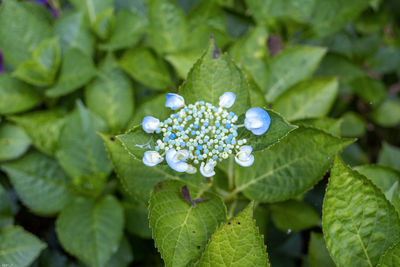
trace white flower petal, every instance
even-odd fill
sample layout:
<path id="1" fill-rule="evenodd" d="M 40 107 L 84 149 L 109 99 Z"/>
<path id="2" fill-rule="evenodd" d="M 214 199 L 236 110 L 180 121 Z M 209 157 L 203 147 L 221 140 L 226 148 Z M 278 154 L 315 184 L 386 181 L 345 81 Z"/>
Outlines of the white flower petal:
<path id="1" fill-rule="evenodd" d="M 216 162 L 214 161 L 210 161 L 206 163 L 202 162 L 200 168 L 200 173 L 205 177 L 211 177 L 215 175 L 214 166 L 215 168 Z"/>
<path id="2" fill-rule="evenodd" d="M 172 109 L 170 110 L 175 110 L 180 108 L 184 106 L 185 105 L 184 98 L 181 96 L 177 94 L 172 93 L 168 93 L 166 96 L 166 100 L 165 107 Z"/>
<path id="3" fill-rule="evenodd" d="M 142 125 L 143 130 L 147 133 L 154 133 L 155 130 L 159 127 L 160 123 L 160 122 L 158 119 L 151 116 L 147 116 L 143 118 Z"/>
<path id="4" fill-rule="evenodd" d="M 254 157 L 251 153 L 252 151 L 252 147 L 248 146 L 242 146 L 240 149 L 240 150 L 235 157 L 235 161 L 241 166 L 243 167 L 247 167 L 251 166 L 254 162 Z"/>
<path id="5" fill-rule="evenodd" d="M 178 172 L 185 172 L 188 170 L 189 166 L 185 161 L 189 154 L 188 150 L 184 150 L 176 151 L 175 149 L 171 149 L 166 152 L 166 160 L 169 166 L 174 170 Z"/>
<path id="6" fill-rule="evenodd" d="M 225 108 L 229 108 L 234 104 L 236 97 L 236 95 L 232 92 L 225 92 L 224 94 L 220 96 L 219 101 L 219 106 Z"/>
<path id="7" fill-rule="evenodd" d="M 190 165 L 189 164 L 188 169 L 186 172 L 190 174 L 193 174 L 197 172 L 197 170 L 194 166 Z"/>
<path id="8" fill-rule="evenodd" d="M 146 151 L 142 160 L 144 164 L 151 167 L 155 166 L 164 160 L 163 159 L 163 158 L 158 152 L 154 151 Z"/>

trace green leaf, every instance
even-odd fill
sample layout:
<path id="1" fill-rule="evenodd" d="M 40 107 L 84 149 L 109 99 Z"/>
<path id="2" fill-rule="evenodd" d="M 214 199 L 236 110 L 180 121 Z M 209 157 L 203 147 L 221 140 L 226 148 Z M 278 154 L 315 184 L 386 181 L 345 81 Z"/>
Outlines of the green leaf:
<path id="1" fill-rule="evenodd" d="M 263 91 L 259 88 L 253 79 L 247 75 L 247 78 L 249 82 L 249 90 L 250 100 L 251 106 L 257 106 L 261 107 L 263 106 L 267 106 L 267 103 L 265 99 Z"/>
<path id="2" fill-rule="evenodd" d="M 349 28 L 345 28 L 345 29 L 333 35 L 318 40 L 321 44 L 325 46 L 329 46 L 329 50 L 334 53 L 342 54 L 350 58 L 362 58 L 367 57 L 375 51 L 379 47 L 380 39 L 380 35 L 377 33 L 366 34 L 361 36 L 353 34 L 352 30 Z"/>
<path id="3" fill-rule="evenodd" d="M 117 251 L 123 232 L 124 219 L 122 207 L 116 198 L 110 195 L 108 195 L 98 200 L 78 198 L 63 210 L 57 219 L 56 224 L 56 231 L 59 239 L 63 247 L 70 253 L 89 266 L 101 267 L 105 265 L 115 251 Z"/>
<path id="4" fill-rule="evenodd" d="M 400 242 L 397 242 L 397 243 L 388 249 L 386 251 L 381 257 L 377 266 L 378 267 L 392 267 L 399 266 L 400 264 Z"/>
<path id="5" fill-rule="evenodd" d="M 169 54 L 165 57 L 167 61 L 171 63 L 172 67 L 173 66 L 180 77 L 180 78 L 185 79 L 193 66 L 196 62 L 201 56 L 203 52 L 195 51 L 180 51 L 175 53 Z"/>
<path id="6" fill-rule="evenodd" d="M 244 210 L 235 217 L 222 224 L 215 232 L 212 236 L 199 262 L 196 266 L 263 266 L 270 266 L 263 238 L 260 234 L 253 217 L 254 202 L 251 202 Z"/>
<path id="7" fill-rule="evenodd" d="M 341 156 L 345 162 L 351 166 L 355 166 L 363 164 L 367 164 L 369 161 L 367 154 L 365 152 L 358 143 L 354 143 L 352 144 L 351 144 L 343 150 Z"/>
<path id="8" fill-rule="evenodd" d="M 69 0 L 72 4 L 77 10 L 82 11 L 86 14 L 85 15 L 89 20 L 92 25 L 93 25 L 101 14 L 105 11 L 113 7 L 113 0 L 104 0 L 100 1 L 94 0 Z"/>
<path id="9" fill-rule="evenodd" d="M 23 267 L 28 266 L 37 258 L 40 253 L 47 245 L 41 241 L 34 235 L 26 231 L 20 226 L 13 226 L 11 227 L 6 227 L 0 230 L 0 262 L 4 265 Z"/>
<path id="10" fill-rule="evenodd" d="M 385 100 L 375 109 L 374 109 L 371 115 L 372 120 L 379 125 L 385 127 L 393 127 L 399 124 L 400 124 L 400 99 L 396 98 L 389 98 Z"/>
<path id="11" fill-rule="evenodd" d="M 344 86 L 349 86 L 353 80 L 362 77 L 366 76 L 365 72 L 360 67 L 356 65 L 345 57 L 334 54 L 329 54 L 325 57 L 324 57 L 316 73 L 317 76 L 334 76 L 339 78 L 341 92 Z"/>
<path id="12" fill-rule="evenodd" d="M 252 14 L 258 22 L 262 23 L 266 21 L 271 18 L 290 18 L 295 20 L 299 22 L 307 22 L 310 20 L 312 13 L 316 0 L 305 0 L 307 1 L 291 0 L 278 1 L 270 0 L 245 0 Z"/>
<path id="13" fill-rule="evenodd" d="M 152 135 L 149 134 L 143 131 L 142 125 L 138 125 L 132 129 L 125 134 L 121 134 L 114 137 L 118 140 L 119 140 L 125 149 L 127 153 L 131 154 L 132 156 L 138 158 L 136 159 L 141 160 L 143 156 L 146 149 L 140 146 L 148 143 L 153 144 L 150 142 L 156 142 L 153 139 Z"/>
<path id="14" fill-rule="evenodd" d="M 43 215 L 51 215 L 60 211 L 71 200 L 74 195 L 70 187 L 69 180 L 57 162 L 57 161 L 38 152 L 31 152 L 20 159 L 7 163 L 1 164 L 1 169 L 6 172 L 18 195 L 26 206 L 34 212 Z"/>
<path id="15" fill-rule="evenodd" d="M 236 188 L 234 192 L 243 192 L 248 198 L 263 202 L 274 202 L 286 200 L 305 192 L 315 185 L 329 169 L 332 157 L 338 152 L 355 140 L 351 139 L 341 139 L 328 134 L 319 130 L 308 128 L 299 128 L 288 135 L 285 139 L 266 150 L 254 153 L 255 161 L 253 165 L 249 168 L 239 167 L 236 170 Z"/>
<path id="16" fill-rule="evenodd" d="M 377 165 L 364 165 L 354 168 L 356 170 L 370 180 L 384 193 L 386 198 L 390 201 L 400 215 L 400 172 L 395 171 L 391 168 Z"/>
<path id="17" fill-rule="evenodd" d="M 69 48 L 75 48 L 80 50 L 88 56 L 92 56 L 94 52 L 95 39 L 90 30 L 87 20 L 85 20 L 83 12 L 72 12 L 70 13 L 63 13 L 61 17 L 55 21 L 54 28 L 54 32 L 58 37 L 60 41 L 61 50 L 63 55 Z"/>
<path id="18" fill-rule="evenodd" d="M 179 51 L 184 45 L 188 37 L 188 33 L 187 24 L 184 12 L 180 8 L 175 0 L 151 0 L 148 5 L 149 27 L 149 40 L 152 47 L 157 53 L 162 54 L 170 53 Z"/>
<path id="19" fill-rule="evenodd" d="M 355 112 L 349 111 L 344 114 L 342 118 L 343 121 L 341 126 L 341 130 L 342 136 L 347 137 L 361 137 L 365 134 L 366 130 L 366 122 L 362 116 Z"/>
<path id="20" fill-rule="evenodd" d="M 203 198 L 210 198 L 207 200 L 196 204 L 195 206 L 188 203 L 182 196 L 181 188 L 186 185 L 184 182 L 170 180 L 159 183 L 152 192 L 149 204 L 149 218 L 155 244 L 161 254 L 166 266 L 172 266 L 176 267 L 189 265 L 198 259 L 203 251 L 208 240 L 219 224 L 226 219 L 226 208 L 221 199 L 216 195 L 206 191 L 208 186 L 201 188 L 188 186 L 192 199 Z"/>
<path id="21" fill-rule="evenodd" d="M 33 51 L 42 41 L 51 37 L 52 31 L 50 24 L 41 18 L 41 14 L 38 13 L 38 9 L 33 9 L 26 5 L 28 3 L 22 3 L 15 0 L 4 0 L 0 9 L 0 25 L 3 25 L 0 29 L 0 48 L 2 51 L 6 62 L 15 68 L 21 64 L 31 59 Z"/>
<path id="22" fill-rule="evenodd" d="M 295 124 L 301 126 L 306 127 L 310 127 L 322 130 L 335 136 L 340 137 L 341 135 L 341 131 L 342 119 L 338 119 L 328 118 L 324 117 L 326 118 L 307 119 L 296 121 Z"/>
<path id="23" fill-rule="evenodd" d="M 205 20 L 204 24 L 197 25 L 190 29 L 191 34 L 191 38 L 189 38 L 185 47 L 180 51 L 189 52 L 197 52 L 197 59 L 203 54 L 205 48 L 208 44 L 210 36 L 214 38 L 220 47 L 226 47 L 231 41 L 230 36 L 227 34 L 225 29 L 222 30 L 218 29 L 211 25 L 209 25 L 213 23 L 208 23 Z M 211 0 L 207 2 L 212 2 Z M 176 53 L 178 52 L 173 52 Z"/>
<path id="24" fill-rule="evenodd" d="M 55 154 L 58 147 L 58 142 L 61 129 L 63 127 L 65 119 L 65 111 L 61 110 L 46 110 L 42 111 L 37 111 L 29 113 L 22 115 L 12 116 L 8 118 L 23 128 L 32 141 L 33 145 L 39 150 L 44 153 L 51 155 Z"/>
<path id="25" fill-rule="evenodd" d="M 349 22 L 356 18 L 369 4 L 372 1 L 368 0 L 356 0 L 349 2 L 344 2 L 340 0 L 317 0 L 315 4 L 313 11 L 310 18 L 310 23 L 316 35 L 320 37 L 324 37 L 329 35 L 335 32 L 345 26 Z"/>
<path id="26" fill-rule="evenodd" d="M 270 65 L 270 69 L 271 71 L 267 91 L 265 92 L 267 101 L 274 102 L 277 98 L 280 95 L 291 86 L 300 81 L 306 78 L 309 78 L 318 66 L 321 60 L 326 53 L 326 49 L 321 47 L 301 46 L 294 46 L 296 47 L 291 47 L 282 51 L 272 58 Z"/>
<path id="27" fill-rule="evenodd" d="M 382 148 L 379 154 L 378 160 L 378 164 L 391 167 L 399 171 L 400 171 L 400 161 L 398 160 L 400 157 L 400 149 L 385 142 L 383 142 Z"/>
<path id="28" fill-rule="evenodd" d="M 220 7 L 216 1 L 210 1 L 202 1 L 196 4 L 194 8 L 189 11 L 188 16 L 188 25 L 191 30 L 194 30 L 202 26 L 210 26 L 221 31 L 225 31 L 226 27 L 225 16 L 223 8 Z M 207 39 L 205 44 L 201 44 L 202 45 L 201 49 L 203 49 L 206 44 L 207 46 Z M 209 35 L 207 38 L 208 39 Z"/>
<path id="29" fill-rule="evenodd" d="M 121 241 L 118 250 L 112 255 L 111 259 L 107 262 L 106 266 L 109 267 L 124 267 L 129 266 L 129 264 L 133 261 L 134 257 L 133 255 L 131 246 L 128 239 L 124 236 Z"/>
<path id="30" fill-rule="evenodd" d="M 309 245 L 308 248 L 308 262 L 310 267 L 322 267 L 320 266 L 329 267 L 334 267 L 336 266 L 333 262 L 326 247 L 326 245 L 322 234 L 313 232 L 311 232 Z"/>
<path id="31" fill-rule="evenodd" d="M 384 99 L 386 95 L 386 89 L 384 83 L 378 80 L 375 80 L 369 77 L 361 77 L 356 79 L 352 80 L 351 85 L 354 89 L 355 93 L 362 99 L 366 102 L 373 106 L 376 106 L 380 104 Z"/>
<path id="32" fill-rule="evenodd" d="M 134 115 L 127 128 L 131 129 L 138 125 L 142 123 L 143 118 L 146 116 L 152 116 L 157 118 L 161 121 L 168 117 L 172 111 L 171 110 L 166 108 L 165 106 L 166 98 L 166 94 L 160 94 L 147 99 L 149 100 L 142 101 L 136 109 L 134 113 Z"/>
<path id="33" fill-rule="evenodd" d="M 207 0 L 198 2 L 195 7 L 189 11 L 187 15 L 188 21 L 188 26 L 190 34 L 190 38 L 188 38 L 184 48 L 184 50 L 188 50 L 195 51 L 199 52 L 198 56 L 200 56 L 204 50 L 207 45 L 210 35 L 213 35 L 218 44 L 222 47 L 226 46 L 231 40 L 231 39 L 227 32 L 226 22 L 224 9 L 218 5 L 217 1 L 212 1 Z"/>
<path id="34" fill-rule="evenodd" d="M 320 217 L 316 211 L 312 207 L 305 203 L 301 201 L 295 200 L 289 200 L 287 201 L 270 205 L 272 219 L 274 223 L 277 228 L 283 231 L 300 231 L 316 226 L 321 226 L 321 221 Z"/>
<path id="35" fill-rule="evenodd" d="M 271 119 L 271 123 L 267 132 L 260 136 L 252 134 L 252 132 L 244 128 L 240 128 L 238 132 L 238 139 L 246 139 L 248 144 L 253 148 L 253 151 L 263 150 L 269 147 L 275 143 L 278 142 L 292 131 L 297 128 L 297 126 L 291 125 L 283 118 L 275 112 L 271 110 L 267 110 L 268 113 Z M 245 117 L 241 116 L 240 121 Z"/>
<path id="36" fill-rule="evenodd" d="M 267 90 L 269 75 L 269 63 L 268 52 L 266 44 L 268 34 L 264 26 L 257 26 L 249 33 L 245 36 L 238 40 L 230 49 L 230 53 L 235 61 L 251 75 L 258 87 L 262 88 L 263 91 Z"/>
<path id="37" fill-rule="evenodd" d="M 78 89 L 90 81 L 96 73 L 95 67 L 91 57 L 85 54 L 80 50 L 76 48 L 70 48 L 64 53 L 59 79 L 56 85 L 46 91 L 46 95 L 50 97 L 56 97 L 68 94 Z"/>
<path id="38" fill-rule="evenodd" d="M 68 255 L 63 251 L 58 249 L 58 245 L 57 244 L 57 249 L 53 248 L 48 248 L 42 251 L 42 252 L 39 257 L 31 266 L 32 267 L 40 266 L 41 267 L 79 267 L 83 264 L 77 262 L 76 260 Z"/>
<path id="39" fill-rule="evenodd" d="M 219 97 L 224 93 L 228 91 L 232 92 L 236 94 L 236 99 L 235 104 L 231 107 L 232 111 L 239 115 L 245 112 L 250 106 L 248 88 L 249 86 L 245 76 L 239 68 L 235 64 L 228 54 L 220 54 L 216 46 L 213 38 L 211 38 L 208 48 L 199 60 L 195 64 L 189 73 L 187 79 L 182 85 L 179 90 L 179 93 L 184 97 L 187 104 L 202 100 L 210 103 L 216 106 L 219 104 Z"/>
<path id="40" fill-rule="evenodd" d="M 1 184 L 0 185 L 0 229 L 6 226 L 12 225 L 14 221 L 13 214 L 11 206 L 11 203 L 6 190 L 5 190 Z"/>
<path id="41" fill-rule="evenodd" d="M 376 52 L 371 54 L 366 60 L 366 65 L 373 70 L 379 73 L 385 74 L 388 73 L 398 70 L 400 63 L 400 51 L 397 47 L 393 46 L 381 46 Z"/>
<path id="42" fill-rule="evenodd" d="M 31 143 L 30 139 L 21 127 L 14 125 L 10 123 L 2 123 L 0 126 L 0 161 L 11 160 L 19 157 L 25 153 L 29 147 Z"/>
<path id="43" fill-rule="evenodd" d="M 92 25 L 93 30 L 100 39 L 105 40 L 109 37 L 114 27 L 115 22 L 114 9 L 112 8 L 108 8 L 98 15 L 95 21 Z"/>
<path id="44" fill-rule="evenodd" d="M 111 131 L 119 131 L 123 129 L 128 122 L 132 115 L 134 107 L 134 97 L 132 85 L 126 74 L 118 67 L 112 54 L 109 54 L 102 63 L 98 72 L 97 78 L 92 81 L 85 89 L 85 98 L 88 108 L 98 115 L 107 123 L 108 127 Z"/>
<path id="45" fill-rule="evenodd" d="M 142 14 L 133 10 L 123 9 L 116 14 L 115 23 L 114 29 L 109 39 L 106 43 L 99 45 L 100 49 L 105 50 L 117 50 L 132 47 L 138 43 L 144 35 L 146 30 L 147 24 L 147 18 Z"/>
<path id="46" fill-rule="evenodd" d="M 12 114 L 21 112 L 26 111 L 38 105 L 42 101 L 42 97 L 40 92 L 34 88 L 25 83 L 13 78 L 8 74 L 0 74 L 0 115 Z"/>
<path id="47" fill-rule="evenodd" d="M 144 202 L 148 201 L 152 188 L 159 182 L 168 179 L 181 180 L 187 183 L 195 186 L 204 181 L 204 177 L 199 174 L 194 175 L 190 175 L 178 173 L 171 169 L 165 162 L 153 167 L 145 166 L 142 160 L 145 150 L 136 146 L 136 144 L 141 145 L 148 143 L 151 137 L 142 130 L 141 126 L 137 126 L 126 134 L 115 136 L 110 136 L 102 135 L 109 153 L 111 160 L 118 175 L 126 190 L 140 200 Z"/>
<path id="48" fill-rule="evenodd" d="M 131 233 L 145 239 L 152 239 L 151 230 L 149 224 L 148 215 L 148 211 L 146 206 L 143 202 L 135 200 L 132 196 L 123 201 L 122 204 L 125 211 L 126 229 Z"/>
<path id="49" fill-rule="evenodd" d="M 335 161 L 324 200 L 323 209 L 323 231 L 329 252 L 337 266 L 374 266 L 378 263 L 380 255 L 396 242 L 400 233 L 400 220 L 394 208 L 386 199 L 383 193 L 369 180 L 344 164 L 340 158 L 336 157 Z"/>
<path id="50" fill-rule="evenodd" d="M 272 108 L 277 111 L 290 121 L 309 118 L 316 118 L 326 116 L 333 105 L 338 92 L 338 82 L 336 78 L 313 78 L 301 82 L 293 86 L 278 97 L 273 104 Z"/>
<path id="51" fill-rule="evenodd" d="M 47 39 L 41 42 L 39 46 L 33 51 L 32 59 L 25 62 L 19 66 L 13 74 L 16 77 L 31 84 L 38 86 L 49 86 L 53 84 L 56 75 L 60 64 L 60 49 L 59 42 L 57 38 L 50 38 L 52 39 Z"/>
<path id="52" fill-rule="evenodd" d="M 116 172 L 125 190 L 142 201 L 145 202 L 149 200 L 151 189 L 159 182 L 169 178 L 174 179 L 179 179 L 176 172 L 174 173 L 169 167 L 160 165 L 151 168 L 144 165 L 141 158 L 139 158 L 127 151 L 120 141 L 113 136 L 108 136 L 104 134 L 101 134 L 109 154 L 109 156 Z"/>
<path id="53" fill-rule="evenodd" d="M 83 182 L 93 177 L 99 182 L 108 176 L 112 169 L 108 156 L 101 139 L 96 132 L 105 130 L 106 126 L 102 120 L 85 108 L 81 102 L 77 102 L 76 110 L 66 118 L 65 124 L 61 132 L 59 140 L 59 149 L 56 154 L 61 165 L 68 175 L 76 182 Z M 95 186 L 90 184 L 86 186 Z"/>
<path id="54" fill-rule="evenodd" d="M 150 49 L 143 47 L 136 47 L 126 51 L 123 55 L 119 62 L 120 66 L 130 75 L 135 79 L 141 83 L 153 89 L 160 90 L 165 90 L 171 85 L 171 81 L 168 70 L 167 66 L 163 60 L 152 53 Z"/>

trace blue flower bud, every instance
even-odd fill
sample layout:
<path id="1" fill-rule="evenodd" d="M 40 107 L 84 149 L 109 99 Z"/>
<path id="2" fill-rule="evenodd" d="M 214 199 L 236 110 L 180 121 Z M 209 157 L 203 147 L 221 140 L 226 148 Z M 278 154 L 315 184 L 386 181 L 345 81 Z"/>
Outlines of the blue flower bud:
<path id="1" fill-rule="evenodd" d="M 166 100 L 165 107 L 169 108 L 172 110 L 176 110 L 184 106 L 185 105 L 183 97 L 177 94 L 172 93 L 168 93 L 166 96 Z"/>
<path id="2" fill-rule="evenodd" d="M 248 110 L 245 115 L 245 119 L 244 124 L 246 128 L 256 135 L 261 135 L 265 133 L 268 129 L 270 125 L 271 121 L 269 114 L 263 109 L 258 107 L 255 107 Z"/>
<path id="3" fill-rule="evenodd" d="M 220 95 L 219 101 L 219 105 L 220 107 L 229 108 L 234 104 L 236 97 L 236 95 L 234 93 L 230 92 L 225 92 L 221 97 Z"/>

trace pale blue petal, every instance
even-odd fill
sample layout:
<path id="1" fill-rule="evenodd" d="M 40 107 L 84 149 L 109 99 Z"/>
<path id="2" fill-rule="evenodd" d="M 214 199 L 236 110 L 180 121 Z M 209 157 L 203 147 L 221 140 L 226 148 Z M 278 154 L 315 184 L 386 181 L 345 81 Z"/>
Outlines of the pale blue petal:
<path id="1" fill-rule="evenodd" d="M 165 107 L 172 109 L 170 110 L 175 110 L 180 108 L 184 106 L 185 105 L 183 97 L 177 94 L 172 93 L 168 93 L 166 96 L 166 100 Z"/>
<path id="2" fill-rule="evenodd" d="M 234 104 L 236 97 L 236 95 L 232 92 L 225 92 L 224 94 L 220 96 L 219 101 L 219 105 L 220 107 L 229 108 Z"/>
<path id="3" fill-rule="evenodd" d="M 264 109 L 257 107 L 256 107 L 249 109 L 246 113 L 246 117 L 244 123 L 246 128 L 256 135 L 261 135 L 265 133 L 269 128 L 271 121 L 269 114 Z M 258 127 L 253 127 L 250 125 L 258 125 Z"/>

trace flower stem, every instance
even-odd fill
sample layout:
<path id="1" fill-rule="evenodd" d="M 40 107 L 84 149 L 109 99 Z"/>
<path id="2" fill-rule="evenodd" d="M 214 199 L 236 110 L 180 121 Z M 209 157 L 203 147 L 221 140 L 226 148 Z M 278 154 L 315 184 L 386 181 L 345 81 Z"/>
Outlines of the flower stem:
<path id="1" fill-rule="evenodd" d="M 228 173 L 228 185 L 229 191 L 232 191 L 234 188 L 234 160 L 232 156 L 229 158 Z"/>
<path id="2" fill-rule="evenodd" d="M 236 196 L 241 190 L 237 188 L 235 190 L 231 191 L 228 195 L 223 198 L 224 203 L 225 202 L 229 201 L 233 199 L 235 199 Z"/>
<path id="3" fill-rule="evenodd" d="M 235 210 L 237 205 L 238 200 L 236 198 L 232 203 L 229 209 L 228 215 L 228 219 L 232 218 L 234 215 Z"/>
<path id="4" fill-rule="evenodd" d="M 202 194 L 208 190 L 213 184 L 213 179 L 212 177 L 208 179 L 207 180 L 206 185 L 202 188 L 201 189 L 198 193 L 195 198 L 196 199 L 202 196 Z"/>

